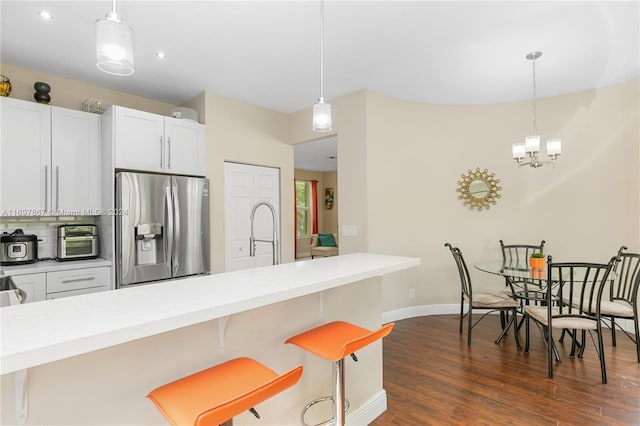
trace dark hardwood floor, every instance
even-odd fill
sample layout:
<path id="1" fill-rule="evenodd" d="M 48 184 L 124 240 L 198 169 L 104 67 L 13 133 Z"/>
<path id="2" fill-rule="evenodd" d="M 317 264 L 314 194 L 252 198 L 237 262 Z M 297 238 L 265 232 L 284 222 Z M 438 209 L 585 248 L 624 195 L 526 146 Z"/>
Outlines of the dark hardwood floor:
<path id="1" fill-rule="evenodd" d="M 607 366 L 608 384 L 601 384 L 600 368 L 594 345 L 590 340 L 582 359 L 569 359 L 570 338 L 558 346 L 563 362 L 554 366 L 554 379 L 548 379 L 545 347 L 538 329 L 532 327 L 532 344 L 529 355 L 517 350 L 512 332 L 499 344 L 493 343 L 499 331 L 499 315 L 490 315 L 473 329 L 472 344 L 469 348 L 466 342 L 466 327 L 463 335 L 458 333 L 458 315 L 442 315 L 412 318 L 397 322 L 390 336 L 384 339 L 384 385 L 388 399 L 388 410 L 373 422 L 370 426 L 458 425 L 640 425 L 640 365 L 636 360 L 634 344 L 625 336 L 618 334 L 617 347 L 611 347 L 609 330 L 605 333 L 605 357 Z M 524 347 L 524 327 L 520 335 Z"/>

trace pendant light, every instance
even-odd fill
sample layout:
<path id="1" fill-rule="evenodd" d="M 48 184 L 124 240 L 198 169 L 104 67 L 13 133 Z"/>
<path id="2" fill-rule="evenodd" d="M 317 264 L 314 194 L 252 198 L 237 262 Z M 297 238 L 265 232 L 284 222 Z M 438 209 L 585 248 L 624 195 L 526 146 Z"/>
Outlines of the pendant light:
<path id="1" fill-rule="evenodd" d="M 96 31 L 97 37 L 97 66 L 100 70 L 113 75 L 125 76 L 134 74 L 132 30 L 116 13 L 116 0 L 113 0 L 112 11 L 107 13 L 104 18 L 97 21 Z"/>
<path id="2" fill-rule="evenodd" d="M 544 161 L 539 159 L 540 143 L 540 137 L 537 130 L 536 107 L 536 84 L 535 61 L 542 56 L 542 52 L 537 51 L 527 54 L 526 59 L 532 61 L 533 79 L 533 135 L 525 137 L 525 142 L 513 144 L 512 149 L 513 159 L 517 162 L 520 167 L 527 165 L 534 168 L 538 168 L 546 164 L 551 164 L 555 167 L 557 158 L 561 153 L 561 139 L 557 138 L 549 139 L 546 143 L 547 155 L 551 160 Z M 529 161 L 523 161 L 528 155 Z"/>
<path id="3" fill-rule="evenodd" d="M 330 104 L 325 102 L 323 93 L 324 85 L 324 6 L 324 0 L 321 0 L 321 14 L 320 37 L 320 97 L 313 107 L 313 131 L 318 132 L 328 132 L 332 130 L 331 109 Z"/>

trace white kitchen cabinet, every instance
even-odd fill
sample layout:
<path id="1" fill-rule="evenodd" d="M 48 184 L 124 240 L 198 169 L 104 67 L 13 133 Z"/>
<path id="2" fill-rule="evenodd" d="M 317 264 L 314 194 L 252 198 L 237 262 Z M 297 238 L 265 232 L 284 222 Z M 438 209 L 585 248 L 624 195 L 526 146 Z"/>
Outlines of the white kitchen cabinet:
<path id="1" fill-rule="evenodd" d="M 2 216 L 33 216 L 38 215 L 51 207 L 51 136 L 51 123 L 50 106 L 8 98 L 1 98 L 0 181 L 0 207 Z"/>
<path id="2" fill-rule="evenodd" d="M 109 268 L 105 267 L 98 267 L 96 268 L 91 268 L 67 270 L 51 272 L 47 272 L 46 293 L 46 299 L 52 299 L 109 290 Z"/>
<path id="3" fill-rule="evenodd" d="M 99 157 L 100 139 L 100 120 L 99 115 L 2 97 L 2 123 L 0 186 L 0 207 L 2 216 L 77 215 L 90 215 L 100 207 L 100 161 Z"/>
<path id="4" fill-rule="evenodd" d="M 100 127 L 100 117 L 96 114 L 56 107 L 52 107 L 52 137 L 51 148 L 52 158 L 51 162 L 52 172 L 52 204 L 56 210 L 63 210 L 62 214 L 66 215 L 78 210 L 80 215 L 88 215 L 100 208 L 100 163 L 99 159 L 100 141 L 99 131 Z"/>
<path id="5" fill-rule="evenodd" d="M 26 300 L 22 303 L 27 303 L 46 300 L 46 273 L 37 273 L 35 274 L 16 275 L 11 277 L 16 286 L 26 293 Z"/>
<path id="6" fill-rule="evenodd" d="M 205 157 L 204 148 L 204 126 L 194 121 L 169 117 L 164 117 L 164 126 L 166 142 L 166 166 L 165 171 L 169 173 L 195 175 L 205 175 L 204 159 Z"/>
<path id="7" fill-rule="evenodd" d="M 113 106 L 114 116 L 113 120 L 115 128 L 114 134 L 115 144 L 115 167 L 119 168 L 160 172 L 164 171 L 164 117 L 154 114 L 122 107 Z"/>
<path id="8" fill-rule="evenodd" d="M 204 126 L 192 121 L 168 117 L 118 106 L 114 106 L 112 112 L 106 115 L 113 115 L 115 154 L 115 167 L 121 169 L 137 170 L 192 175 L 204 175 Z"/>

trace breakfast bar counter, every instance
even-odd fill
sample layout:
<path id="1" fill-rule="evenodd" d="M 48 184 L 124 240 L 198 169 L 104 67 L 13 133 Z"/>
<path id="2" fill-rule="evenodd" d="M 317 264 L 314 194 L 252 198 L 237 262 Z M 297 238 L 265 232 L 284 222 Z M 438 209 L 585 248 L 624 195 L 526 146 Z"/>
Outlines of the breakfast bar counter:
<path id="1" fill-rule="evenodd" d="M 221 360 L 240 355 L 254 356 L 282 372 L 294 363 L 308 363 L 313 361 L 282 343 L 291 334 L 325 321 L 340 319 L 359 321 L 372 328 L 381 322 L 381 280 L 383 275 L 418 266 L 421 261 L 416 258 L 356 253 L 346 255 L 291 263 L 234 272 L 175 280 L 74 297 L 1 308 L 1 368 L 4 395 L 12 372 L 33 371 L 41 377 L 30 377 L 28 390 L 34 388 L 29 411 L 36 414 L 26 424 L 46 419 L 49 424 L 132 424 L 162 422 L 154 416 L 143 391 L 134 392 L 137 400 L 122 402 L 122 393 L 137 388 L 148 389 Z M 120 407 L 109 406 L 110 393 L 73 402 L 74 414 L 56 406 L 65 398 L 47 398 L 39 394 L 66 393 L 82 399 L 83 391 L 76 388 L 87 386 L 94 391 L 105 387 L 94 380 L 109 380 Z M 297 390 L 305 395 L 302 400 L 291 399 L 301 409 L 308 397 L 322 391 L 314 379 L 307 389 Z M 381 351 L 378 347 L 378 354 L 371 365 L 381 371 Z M 87 404 L 91 401 L 97 406 L 92 409 L 78 409 L 78 405 Z M 5 395 L 3 399 L 2 423 L 15 421 L 5 417 Z M 313 374 L 314 368 L 305 366 L 306 374 Z"/>

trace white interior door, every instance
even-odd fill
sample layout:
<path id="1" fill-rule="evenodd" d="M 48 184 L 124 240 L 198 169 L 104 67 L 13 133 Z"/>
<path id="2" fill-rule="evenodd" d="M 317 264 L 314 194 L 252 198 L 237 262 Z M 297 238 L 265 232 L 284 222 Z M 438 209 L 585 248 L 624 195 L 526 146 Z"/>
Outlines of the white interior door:
<path id="1" fill-rule="evenodd" d="M 225 268 L 226 272 L 270 265 L 273 263 L 273 244 L 261 242 L 256 242 L 256 253 L 255 257 L 250 257 L 251 212 L 256 203 L 263 201 L 269 202 L 275 209 L 276 215 L 278 250 L 280 238 L 280 197 L 279 192 L 280 184 L 279 169 L 226 162 L 225 167 Z M 271 240 L 273 233 L 273 220 L 270 208 L 261 205 L 255 212 L 254 227 L 254 235 L 257 239 Z"/>

